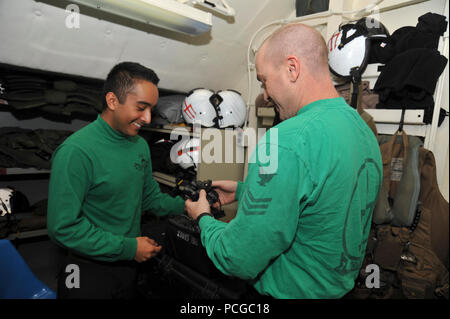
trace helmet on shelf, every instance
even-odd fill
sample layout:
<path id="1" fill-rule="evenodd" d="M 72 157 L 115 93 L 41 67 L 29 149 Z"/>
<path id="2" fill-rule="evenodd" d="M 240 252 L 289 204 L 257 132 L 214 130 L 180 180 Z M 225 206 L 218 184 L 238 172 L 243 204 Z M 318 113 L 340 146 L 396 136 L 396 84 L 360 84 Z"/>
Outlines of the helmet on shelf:
<path id="1" fill-rule="evenodd" d="M 205 127 L 214 127 L 219 128 L 234 127 L 238 127 L 243 125 L 247 117 L 247 109 L 246 104 L 239 92 L 232 90 L 225 90 L 214 93 L 213 91 L 205 89 L 193 89 L 185 99 L 182 106 L 182 114 L 187 124 L 200 124 Z"/>
<path id="2" fill-rule="evenodd" d="M 3 216 L 7 214 L 11 214 L 12 213 L 11 204 L 12 198 L 14 195 L 14 190 L 9 188 L 0 188 L 0 216 Z"/>
<path id="3" fill-rule="evenodd" d="M 30 210 L 30 207 L 28 199 L 22 192 L 15 189 L 14 187 L 9 186 L 5 188 L 0 188 L 0 216 L 4 216 L 8 214 L 14 214 L 18 213 L 27 212 Z"/>
<path id="4" fill-rule="evenodd" d="M 200 124 L 206 127 L 211 127 L 215 125 L 215 119 L 217 118 L 217 114 L 215 109 L 210 100 L 211 96 L 213 96 L 214 92 L 210 90 L 206 89 L 194 89 L 188 93 L 182 104 L 182 114 L 184 119 L 186 123 L 191 124 Z"/>
<path id="5" fill-rule="evenodd" d="M 338 30 L 334 33 L 328 42 L 328 62 L 331 72 L 337 76 L 345 78 L 350 78 L 352 69 L 358 68 L 361 75 L 364 71 L 369 63 L 377 63 L 381 62 L 379 56 L 389 36 L 389 32 L 383 24 L 375 19 L 366 17 L 354 22 L 348 23 L 340 26 Z"/>
<path id="6" fill-rule="evenodd" d="M 232 90 L 224 90 L 217 93 L 221 98 L 219 105 L 218 103 L 219 112 L 221 115 L 221 119 L 219 120 L 219 124 L 220 128 L 233 127 L 241 127 L 244 123 L 247 117 L 247 107 L 245 102 L 240 93 L 236 91 Z"/>
<path id="7" fill-rule="evenodd" d="M 200 138 L 190 138 L 183 141 L 175 148 L 173 148 L 171 152 L 172 152 L 171 156 L 172 160 L 179 165 L 184 169 L 188 169 L 193 168 L 197 171 L 197 165 L 199 161 L 200 151 Z M 175 151 L 177 153 L 172 153 Z"/>

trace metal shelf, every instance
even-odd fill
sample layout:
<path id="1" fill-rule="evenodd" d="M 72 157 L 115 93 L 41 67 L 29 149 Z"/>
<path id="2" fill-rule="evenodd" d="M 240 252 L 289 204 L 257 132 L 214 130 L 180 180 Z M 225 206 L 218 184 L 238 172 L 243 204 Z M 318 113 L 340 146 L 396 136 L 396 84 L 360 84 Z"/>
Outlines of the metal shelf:
<path id="1" fill-rule="evenodd" d="M 371 115 L 376 123 L 386 123 L 397 124 L 400 122 L 402 110 L 400 109 L 365 109 L 365 111 Z M 413 110 L 415 109 L 409 109 L 405 111 L 404 120 L 404 124 L 424 125 L 423 121 L 424 113 L 424 109 Z"/>
<path id="2" fill-rule="evenodd" d="M 7 239 L 10 240 L 21 239 L 37 237 L 43 236 L 47 236 L 48 234 L 47 229 L 40 229 L 36 230 L 28 231 L 13 233 L 8 235 Z"/>
<path id="3" fill-rule="evenodd" d="M 163 173 L 156 171 L 155 170 L 152 174 L 154 179 L 158 182 L 171 187 L 175 187 L 176 185 L 176 179 L 174 176 Z"/>
<path id="4" fill-rule="evenodd" d="M 52 171 L 50 170 L 45 169 L 27 168 L 0 168 L 0 175 L 16 175 L 35 174 L 48 174 Z"/>
<path id="5" fill-rule="evenodd" d="M 389 123 L 398 124 L 400 120 L 401 116 L 401 109 L 363 109 L 373 117 L 376 123 Z M 406 110 L 405 113 L 404 124 L 410 124 L 423 125 L 424 110 Z M 275 115 L 273 108 L 261 108 L 263 107 L 257 109 L 257 117 L 274 117 Z"/>

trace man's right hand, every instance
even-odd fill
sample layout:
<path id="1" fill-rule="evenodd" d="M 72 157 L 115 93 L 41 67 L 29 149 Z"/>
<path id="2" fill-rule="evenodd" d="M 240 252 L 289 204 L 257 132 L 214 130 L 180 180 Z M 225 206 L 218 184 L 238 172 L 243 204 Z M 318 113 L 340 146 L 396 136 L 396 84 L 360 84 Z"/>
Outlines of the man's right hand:
<path id="1" fill-rule="evenodd" d="M 137 242 L 137 250 L 134 259 L 136 261 L 139 263 L 143 262 L 153 257 L 159 253 L 162 248 L 162 246 L 158 245 L 154 240 L 147 237 L 138 237 L 136 238 Z"/>
<path id="2" fill-rule="evenodd" d="M 212 182 L 212 186 L 219 196 L 219 200 L 221 205 L 224 205 L 232 203 L 235 201 L 236 190 L 237 188 L 237 183 L 236 181 L 228 180 L 220 180 L 218 181 L 214 181 Z M 219 208 L 219 203 L 215 203 L 212 207 Z"/>

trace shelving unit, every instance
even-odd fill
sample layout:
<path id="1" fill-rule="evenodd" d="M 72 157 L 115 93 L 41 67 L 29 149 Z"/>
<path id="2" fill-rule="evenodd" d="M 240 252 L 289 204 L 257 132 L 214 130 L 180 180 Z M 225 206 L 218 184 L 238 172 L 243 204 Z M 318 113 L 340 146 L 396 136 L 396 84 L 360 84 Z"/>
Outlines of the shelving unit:
<path id="1" fill-rule="evenodd" d="M 31 230 L 21 230 L 13 231 L 3 238 L 10 240 L 23 239 L 46 236 L 48 235 L 47 228 Z M 3 227 L 9 222 L 12 223 L 20 223 L 20 221 L 29 219 L 34 217 L 33 212 L 23 212 L 16 214 L 11 217 L 10 215 L 0 216 L 0 226 Z"/>
<path id="2" fill-rule="evenodd" d="M 365 8 L 374 9 L 370 16 L 382 22 L 391 34 L 402 27 L 416 25 L 419 17 L 429 12 L 440 14 L 445 16 L 449 22 L 449 2 L 436 0 L 386 0 L 378 2 L 375 8 L 373 0 L 356 1 L 334 0 L 329 2 L 329 11 L 301 17 L 296 17 L 294 12 L 287 20 L 273 21 L 262 27 L 254 34 L 248 50 L 249 54 L 248 64 L 250 97 L 248 98 L 250 110 L 249 126 L 255 128 L 262 126 L 268 128 L 273 124 L 274 113 L 272 109 L 255 109 L 254 101 L 261 91 L 257 82 L 254 61 L 258 48 L 267 36 L 283 24 L 295 21 L 306 24 L 317 29 L 323 36 L 327 42 L 341 24 L 352 20 L 356 20 L 364 15 Z M 434 97 L 435 104 L 433 114 L 432 122 L 428 124 L 423 123 L 424 110 L 406 110 L 403 129 L 407 134 L 422 137 L 424 141 L 424 147 L 432 151 L 435 155 L 438 180 L 438 184 L 444 195 L 448 200 L 448 158 L 449 146 L 448 131 L 449 123 L 448 116 L 441 126 L 438 126 L 440 108 L 448 110 L 448 76 L 449 64 L 448 63 L 436 86 Z M 401 110 L 385 109 L 365 109 L 373 118 L 379 134 L 391 135 L 397 131 L 401 116 Z M 378 69 L 379 64 L 369 64 L 362 77 L 362 81 L 369 81 L 372 90 L 380 73 Z M 449 44 L 448 28 L 439 41 L 438 51 L 448 59 L 448 50 Z"/>
<path id="3" fill-rule="evenodd" d="M 178 130 L 176 134 L 191 137 L 201 138 L 200 151 L 202 155 L 200 161 L 197 165 L 197 180 L 243 180 L 243 176 L 245 164 L 244 158 L 245 152 L 243 147 L 239 146 L 237 141 L 237 137 L 233 139 L 231 143 L 227 139 L 226 134 L 224 129 L 214 129 L 208 128 L 208 132 L 213 133 L 213 137 L 207 135 L 204 127 L 198 132 L 193 132 L 192 127 L 180 127 L 184 130 Z M 153 177 L 159 183 L 172 187 L 176 187 L 176 178 L 168 174 L 156 171 L 153 171 Z M 230 204 L 222 207 L 226 216 L 220 219 L 224 221 L 227 221 L 234 217 L 237 211 L 237 204 Z M 169 125 L 162 128 L 156 128 L 146 127 L 144 130 L 167 134 L 169 136 L 174 130 L 180 126 L 171 126 Z M 208 151 L 218 152 L 222 156 L 213 157 L 209 158 Z M 232 158 L 225 158 L 225 154 L 230 154 L 231 150 L 233 154 Z M 212 147 L 211 142 L 217 143 L 216 148 Z"/>
<path id="4" fill-rule="evenodd" d="M 0 182 L 9 186 L 10 185 L 22 191 L 21 187 L 17 187 L 17 183 L 24 184 L 24 183 L 29 184 L 31 179 L 48 179 L 51 171 L 46 169 L 26 168 L 0 168 Z M 47 239 L 47 230 L 45 227 L 41 229 L 29 230 L 24 231 L 20 230 L 10 233 L 4 238 L 12 241 L 15 240 L 36 238 L 36 240 Z M 32 213 L 19 213 L 14 216 L 18 221 L 29 218 L 33 218 Z M 0 223 L 2 227 L 7 226 L 7 216 L 0 217 Z M 9 228 L 10 232 L 13 228 Z"/>
<path id="5" fill-rule="evenodd" d="M 73 132 L 88 124 L 88 120 L 83 117 L 74 117 L 69 121 L 63 116 L 58 122 L 55 115 L 48 117 L 46 116 L 50 114 L 43 113 L 37 108 L 27 110 L 23 113 L 7 104 L 0 101 L 0 126 L 5 127 L 14 127 L 33 130 L 41 129 L 71 131 Z M 30 205 L 32 205 L 48 197 L 48 183 L 51 171 L 50 169 L 27 168 L 11 167 L 1 167 L 0 163 L 0 187 L 5 187 L 10 186 L 23 193 L 26 197 Z M 5 216 L 0 219 L 1 225 L 6 227 L 3 231 L 6 239 L 13 240 L 18 240 L 27 239 L 26 242 L 30 241 L 44 241 L 49 240 L 44 218 L 40 216 L 36 216 L 29 212 L 22 212 L 14 215 L 9 222 L 14 224 L 8 224 L 8 220 Z M 10 75 L 23 77 L 36 78 L 40 81 L 45 80 L 48 84 L 52 81 L 66 80 L 73 81 L 79 84 L 85 84 L 90 86 L 100 86 L 103 82 L 100 80 L 40 70 L 0 63 L 0 75 L 5 77 Z M 43 228 L 27 230 L 33 228 L 27 223 L 35 220 L 43 223 L 36 224 Z M 25 223 L 23 225 L 18 224 L 22 219 Z M 43 89 L 36 86 L 36 90 Z M 7 86 L 2 89 L 6 90 Z"/>

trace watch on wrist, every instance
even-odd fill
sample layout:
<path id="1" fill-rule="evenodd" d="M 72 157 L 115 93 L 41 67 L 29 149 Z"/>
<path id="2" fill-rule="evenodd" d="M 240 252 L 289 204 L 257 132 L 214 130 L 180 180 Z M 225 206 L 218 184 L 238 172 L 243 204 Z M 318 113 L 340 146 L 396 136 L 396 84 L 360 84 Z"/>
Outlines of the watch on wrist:
<path id="1" fill-rule="evenodd" d="M 200 219 L 205 216 L 209 216 L 213 217 L 214 216 L 210 213 L 207 212 L 201 213 L 197 218 L 196 220 L 198 224 L 199 223 Z"/>

